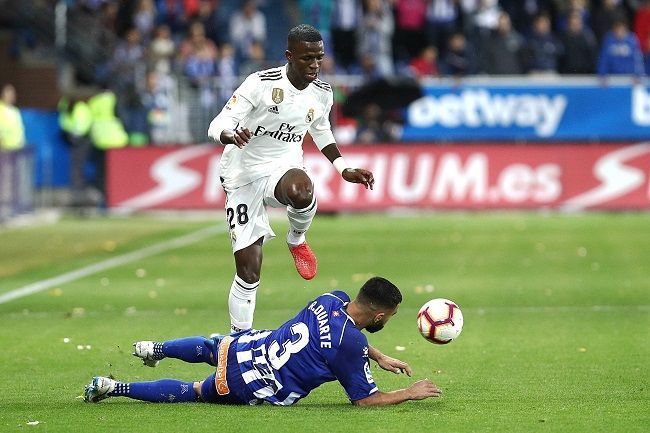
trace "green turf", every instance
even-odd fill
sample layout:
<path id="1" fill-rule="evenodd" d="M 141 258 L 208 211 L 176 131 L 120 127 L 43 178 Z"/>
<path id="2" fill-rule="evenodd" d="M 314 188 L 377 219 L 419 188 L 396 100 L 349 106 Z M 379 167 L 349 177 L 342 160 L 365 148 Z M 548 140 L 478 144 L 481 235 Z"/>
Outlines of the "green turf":
<path id="1" fill-rule="evenodd" d="M 93 375 L 110 373 L 122 380 L 154 380 L 158 378 L 204 379 L 211 368 L 166 360 L 157 369 L 143 367 L 129 354 L 133 340 L 159 339 L 224 331 L 228 326 L 226 297 L 234 271 L 227 234 L 216 235 L 196 244 L 105 271 L 0 306 L 0 431 L 128 431 L 321 432 L 472 432 L 495 431 L 524 432 L 641 432 L 650 429 L 650 215 L 642 214 L 539 215 L 535 214 L 451 214 L 392 218 L 384 216 L 318 217 L 308 237 L 319 258 L 319 275 L 310 283 L 299 279 L 282 239 L 267 244 L 255 324 L 259 328 L 276 326 L 318 294 L 337 286 L 353 294 L 368 275 L 383 275 L 401 287 L 405 302 L 383 332 L 369 336 L 371 344 L 412 364 L 415 378 L 429 377 L 444 390 L 444 397 L 379 409 L 352 408 L 338 383 L 325 384 L 294 407 L 229 407 L 195 404 L 159 405 L 114 398 L 92 406 L 76 398 Z M 130 219 L 68 220 L 49 226 L 0 231 L 0 294 L 27 284 L 206 227 L 213 221 Z M 419 306 L 432 297 L 448 297 L 461 305 L 466 325 L 459 339 L 446 347 L 429 344 L 418 335 L 414 319 Z M 408 386 L 413 379 L 393 375 L 372 366 L 376 382 L 383 391 Z M 285 221 L 275 222 L 276 232 L 285 232 Z M 37 427 L 26 426 L 27 421 L 40 421 Z"/>

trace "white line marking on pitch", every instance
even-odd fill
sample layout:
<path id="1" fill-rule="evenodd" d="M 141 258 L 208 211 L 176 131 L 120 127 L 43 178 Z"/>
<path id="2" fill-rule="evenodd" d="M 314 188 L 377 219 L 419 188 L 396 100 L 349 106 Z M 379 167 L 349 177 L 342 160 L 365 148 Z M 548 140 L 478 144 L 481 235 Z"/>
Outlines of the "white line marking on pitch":
<path id="1" fill-rule="evenodd" d="M 0 304 L 6 303 L 20 298 L 44 291 L 55 286 L 65 284 L 94 274 L 109 269 L 133 262 L 167 251 L 187 246 L 203 240 L 211 236 L 226 232 L 225 227 L 220 225 L 210 227 L 176 238 L 165 241 L 115 257 L 54 277 L 39 281 L 7 292 L 0 295 Z"/>

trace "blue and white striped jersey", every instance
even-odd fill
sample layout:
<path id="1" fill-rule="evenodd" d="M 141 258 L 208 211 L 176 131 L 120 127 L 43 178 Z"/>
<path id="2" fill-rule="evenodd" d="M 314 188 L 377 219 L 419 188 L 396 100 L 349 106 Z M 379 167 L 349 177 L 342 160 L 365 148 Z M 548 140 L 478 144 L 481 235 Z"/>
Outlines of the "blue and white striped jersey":
<path id="1" fill-rule="evenodd" d="M 349 296 L 340 290 L 322 295 L 310 303 L 293 318 L 275 330 L 252 330 L 238 336 L 235 340 L 236 353 L 243 380 L 256 397 L 278 405 L 289 405 L 308 395 L 312 390 L 326 382 L 338 380 L 344 388 L 351 402 L 365 398 L 377 391 L 370 369 L 367 338 L 356 326 L 344 307 L 350 300 Z"/>

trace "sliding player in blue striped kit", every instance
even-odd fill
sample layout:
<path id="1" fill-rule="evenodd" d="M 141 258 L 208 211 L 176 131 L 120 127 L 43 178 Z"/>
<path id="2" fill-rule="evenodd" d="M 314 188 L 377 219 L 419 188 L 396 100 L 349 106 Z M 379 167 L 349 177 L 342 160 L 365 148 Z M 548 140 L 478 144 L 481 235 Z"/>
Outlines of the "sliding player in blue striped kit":
<path id="1" fill-rule="evenodd" d="M 375 348 L 369 345 L 363 329 L 371 333 L 379 331 L 397 311 L 402 299 L 399 289 L 385 278 L 375 277 L 364 283 L 354 301 L 343 291 L 326 293 L 312 301 L 294 317 L 275 330 L 251 330 L 215 338 L 191 337 L 162 342 L 142 341 L 135 343 L 135 355 L 143 359 L 145 365 L 156 366 L 161 359 L 174 358 L 191 363 L 208 363 L 217 369 L 203 381 L 191 382 L 169 379 L 150 382 L 119 382 L 111 378 L 96 376 L 86 388 L 84 397 L 86 402 L 97 402 L 107 398 L 120 396 L 151 402 L 200 402 L 230 404 L 259 404 L 266 401 L 276 405 L 292 405 L 323 383 L 338 380 L 353 404 L 363 406 L 380 406 L 440 396 L 441 392 L 429 379 L 417 381 L 407 388 L 389 392 L 378 391 L 370 369 L 370 359 L 375 360 L 382 369 L 397 373 L 404 372 L 411 377 L 412 371 L 407 363 L 385 355 Z"/>

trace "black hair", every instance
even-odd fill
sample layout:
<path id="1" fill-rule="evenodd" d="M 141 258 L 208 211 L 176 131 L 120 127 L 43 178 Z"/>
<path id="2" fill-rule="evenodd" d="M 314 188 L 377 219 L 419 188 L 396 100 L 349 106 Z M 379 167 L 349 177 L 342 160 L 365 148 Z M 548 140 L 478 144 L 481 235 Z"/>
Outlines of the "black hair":
<path id="1" fill-rule="evenodd" d="M 363 304 L 375 310 L 378 309 L 392 309 L 402 302 L 402 295 L 398 288 L 392 283 L 386 279 L 381 277 L 373 277 L 368 280 L 361 288 L 357 297 L 361 304 Z"/>
<path id="2" fill-rule="evenodd" d="M 288 42 L 317 42 L 322 41 L 322 37 L 319 31 L 314 27 L 310 25 L 306 24 L 301 24 L 294 27 L 289 31 L 288 36 Z"/>

